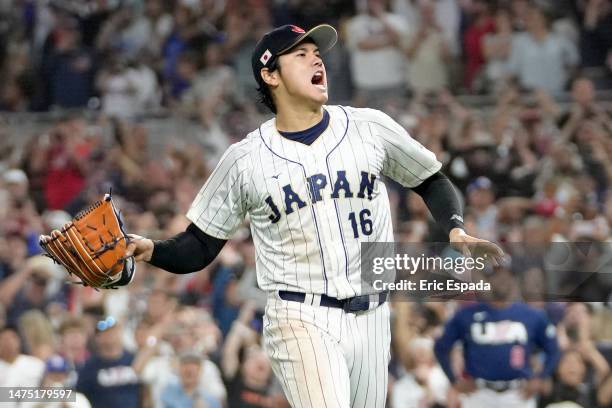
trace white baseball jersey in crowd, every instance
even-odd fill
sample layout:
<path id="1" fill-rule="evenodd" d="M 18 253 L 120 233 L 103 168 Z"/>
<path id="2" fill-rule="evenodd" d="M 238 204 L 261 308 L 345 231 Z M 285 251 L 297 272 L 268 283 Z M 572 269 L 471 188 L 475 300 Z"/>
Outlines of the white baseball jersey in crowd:
<path id="1" fill-rule="evenodd" d="M 228 240 L 248 215 L 256 252 L 256 266 L 259 286 L 270 294 L 264 321 L 264 342 L 275 373 L 279 378 L 293 407 L 383 407 L 385 402 L 390 337 L 389 330 L 389 307 L 386 303 L 370 311 L 355 313 L 319 306 L 316 299 L 323 294 L 339 299 L 361 295 L 360 250 L 361 242 L 393 242 L 393 234 L 389 200 L 381 176 L 386 176 L 408 187 L 415 187 L 442 167 L 435 155 L 409 136 L 399 124 L 381 111 L 338 106 L 324 106 L 331 118 L 328 127 L 310 146 L 279 135 L 274 118 L 267 121 L 243 140 L 229 148 L 193 202 L 186 216 L 206 234 Z M 280 289 L 308 294 L 304 303 L 283 300 L 277 295 Z"/>

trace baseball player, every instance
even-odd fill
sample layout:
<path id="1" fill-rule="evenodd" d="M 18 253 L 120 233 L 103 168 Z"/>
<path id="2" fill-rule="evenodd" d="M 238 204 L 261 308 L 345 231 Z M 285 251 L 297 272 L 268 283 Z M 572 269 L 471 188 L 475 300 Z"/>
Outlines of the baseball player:
<path id="1" fill-rule="evenodd" d="M 360 243 L 376 241 L 389 242 L 393 240 L 390 206 L 382 177 L 387 176 L 411 188 L 423 197 L 435 219 L 449 234 L 449 240 L 459 247 L 474 243 L 493 256 L 502 256 L 501 250 L 495 244 L 469 236 L 463 231 L 462 208 L 452 184 L 440 171 L 441 164 L 432 153 L 410 137 L 404 129 L 384 113 L 375 110 L 325 105 L 328 99 L 327 77 L 322 57 L 337 41 L 336 29 L 328 25 L 319 25 L 307 31 L 293 25 L 286 25 L 266 33 L 253 50 L 252 66 L 263 102 L 276 115 L 228 149 L 186 213 L 191 222 L 187 230 L 170 239 L 157 242 L 138 236 L 128 249 L 129 255 L 174 273 L 187 273 L 201 270 L 212 261 L 248 215 L 255 247 L 258 285 L 269 294 L 264 319 L 264 346 L 292 407 L 368 407 L 384 407 L 386 398 L 390 339 L 388 294 L 362 295 L 360 281 Z"/>
<path id="2" fill-rule="evenodd" d="M 550 323 L 544 312 L 521 302 L 511 302 L 512 296 L 515 292 L 514 278 L 507 262 L 493 267 L 493 275 L 490 279 L 492 299 L 488 301 L 476 303 L 458 311 L 447 323 L 441 337 L 437 339 L 434 348 L 437 359 L 457 393 L 461 393 L 462 408 L 496 407 L 501 408 L 536 408 L 535 397 L 542 389 L 542 380 L 551 376 L 558 362 L 560 354 L 554 325 Z M 451 368 L 450 353 L 453 346 L 458 341 L 462 344 L 465 367 L 463 375 L 456 376 Z M 540 371 L 534 373 L 531 364 L 531 357 L 535 349 L 541 349 L 545 357 Z"/>

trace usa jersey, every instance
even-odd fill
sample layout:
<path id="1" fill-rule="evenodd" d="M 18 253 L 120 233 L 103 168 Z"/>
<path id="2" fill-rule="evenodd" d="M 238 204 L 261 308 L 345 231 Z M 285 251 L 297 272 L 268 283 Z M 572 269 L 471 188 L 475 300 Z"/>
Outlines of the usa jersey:
<path id="1" fill-rule="evenodd" d="M 230 147 L 198 194 L 187 214 L 188 218 L 206 234 L 228 240 L 248 215 L 256 252 L 256 264 L 259 286 L 266 291 L 287 290 L 316 294 L 324 294 L 341 299 L 361 294 L 360 261 L 360 242 L 393 242 L 392 222 L 387 191 L 380 177 L 387 176 L 407 187 L 414 187 L 441 169 L 441 164 L 432 153 L 415 140 L 395 121 L 381 111 L 337 106 L 324 106 L 330 115 L 329 127 L 309 146 L 283 137 L 277 132 L 275 118 L 267 121 L 241 141 Z"/>
<path id="2" fill-rule="evenodd" d="M 532 377 L 532 372 L 529 359 L 535 349 L 542 349 L 546 356 L 543 371 L 540 375 L 544 377 L 551 375 L 558 361 L 560 354 L 554 325 L 551 324 L 543 311 L 531 307 L 523 303 L 513 303 L 503 308 L 496 308 L 487 303 L 479 303 L 460 310 L 446 323 L 443 335 L 436 341 L 435 347 L 436 357 L 450 380 L 454 378 L 450 364 L 449 353 L 454 343 L 458 341 L 462 344 L 466 371 L 471 377 L 494 381 L 504 381 Z"/>

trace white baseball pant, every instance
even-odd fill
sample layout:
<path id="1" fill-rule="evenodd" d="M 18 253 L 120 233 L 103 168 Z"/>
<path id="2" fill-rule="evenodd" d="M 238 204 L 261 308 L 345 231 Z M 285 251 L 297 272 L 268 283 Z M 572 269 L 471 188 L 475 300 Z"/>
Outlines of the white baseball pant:
<path id="1" fill-rule="evenodd" d="M 295 408 L 385 408 L 388 380 L 388 366 L 390 355 L 390 312 L 388 302 L 368 311 L 357 313 L 347 313 L 343 309 L 311 305 L 309 301 L 313 297 L 308 295 L 305 303 L 283 300 L 275 293 L 269 296 L 264 317 L 264 347 L 271 360 L 274 373 L 279 379 L 290 404 Z"/>
<path id="2" fill-rule="evenodd" d="M 500 408 L 536 408 L 536 402 L 534 398 L 524 399 L 521 389 L 515 389 L 499 392 L 486 388 L 481 388 L 469 394 L 463 395 L 461 397 L 461 408 L 487 408 L 491 407 Z"/>

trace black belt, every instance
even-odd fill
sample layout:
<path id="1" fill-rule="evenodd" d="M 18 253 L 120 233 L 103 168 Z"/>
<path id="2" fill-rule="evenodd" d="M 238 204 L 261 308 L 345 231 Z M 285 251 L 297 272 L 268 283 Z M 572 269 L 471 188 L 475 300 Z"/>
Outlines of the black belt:
<path id="1" fill-rule="evenodd" d="M 388 294 L 388 292 L 384 292 L 372 295 L 365 295 L 344 299 L 338 299 L 324 295 L 320 295 L 320 306 L 339 308 L 344 310 L 345 312 L 350 313 L 365 311 L 377 307 L 386 302 Z M 307 295 L 304 293 L 281 290 L 278 292 L 280 298 L 287 301 L 292 301 L 304 303 Z"/>

